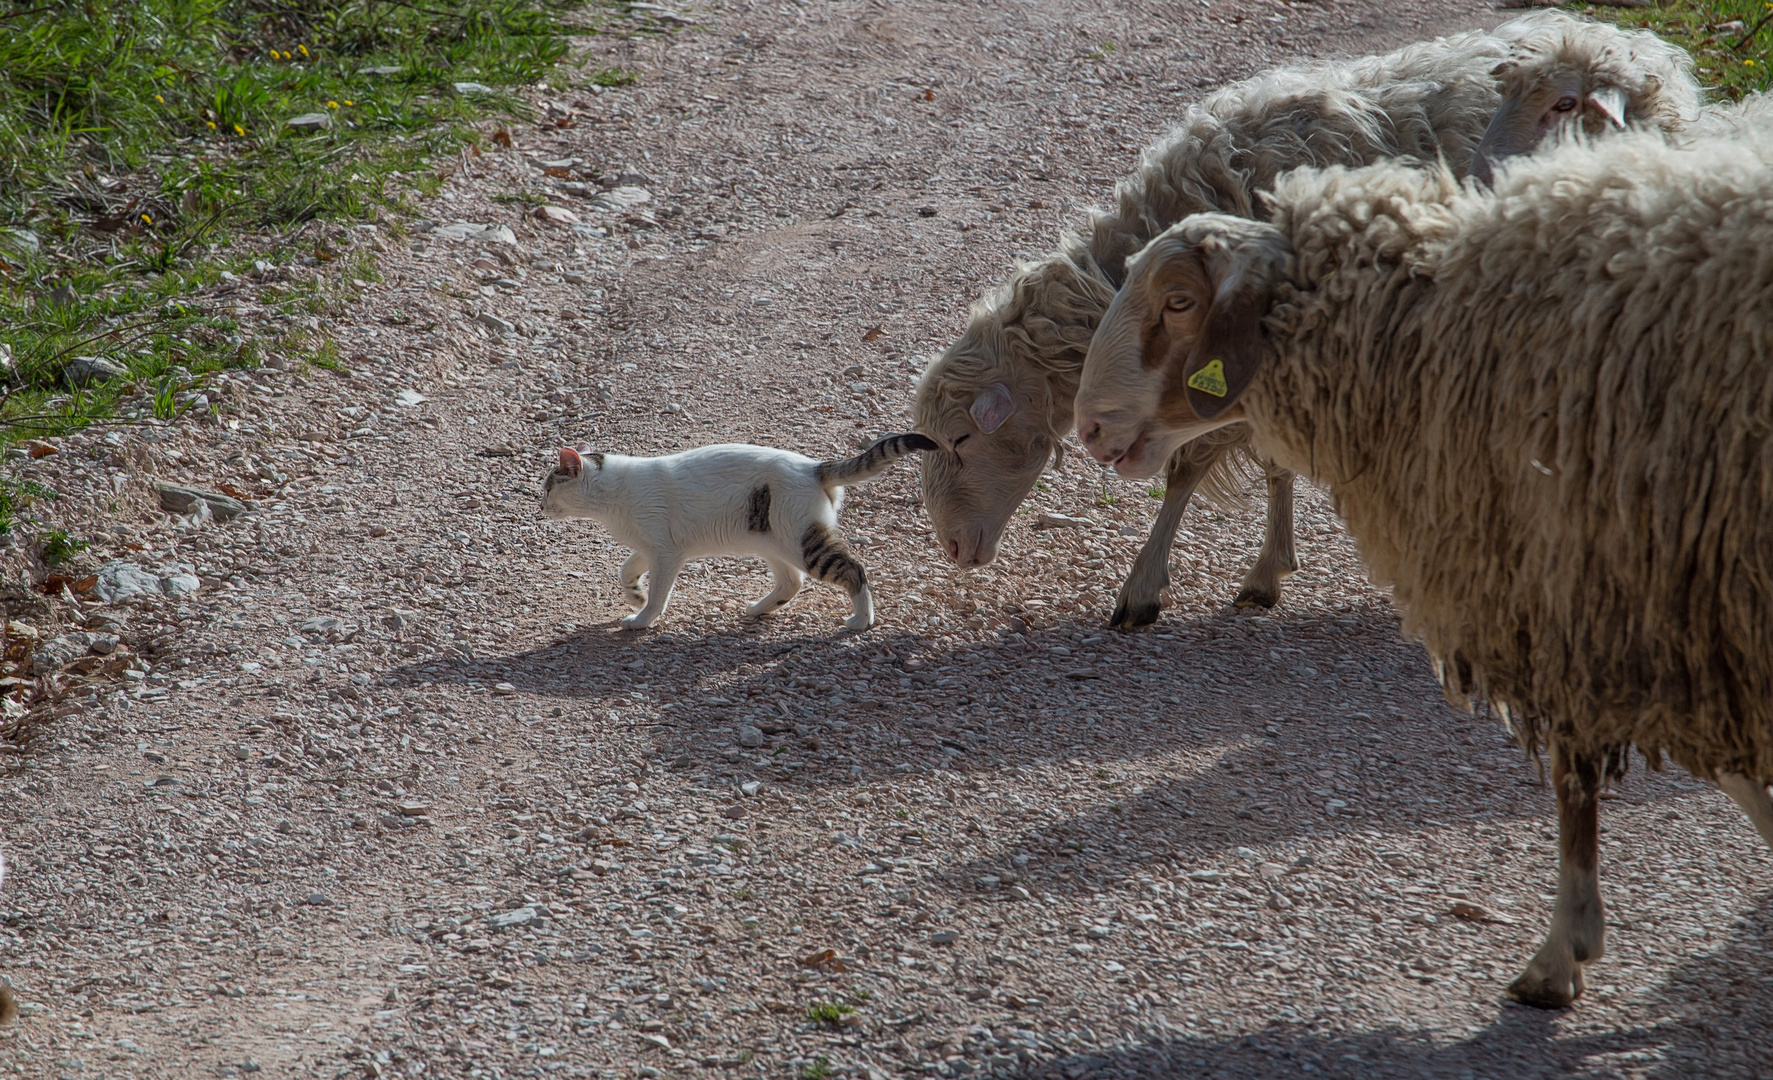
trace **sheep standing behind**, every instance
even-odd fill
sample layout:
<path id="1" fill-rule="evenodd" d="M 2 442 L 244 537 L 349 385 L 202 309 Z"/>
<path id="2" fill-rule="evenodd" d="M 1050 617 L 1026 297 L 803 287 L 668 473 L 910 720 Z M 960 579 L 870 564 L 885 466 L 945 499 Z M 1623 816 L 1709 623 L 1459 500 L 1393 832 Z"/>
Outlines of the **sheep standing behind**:
<path id="1" fill-rule="evenodd" d="M 1638 125 L 1673 133 L 1687 129 L 1702 113 L 1703 92 L 1695 80 L 1690 55 L 1648 31 L 1631 31 L 1551 12 L 1540 19 L 1537 32 L 1515 39 L 1506 60 L 1495 69 L 1501 100 L 1473 156 L 1470 173 L 1488 183 L 1498 162 L 1535 149 L 1549 136 L 1575 129 L 1592 137 Z"/>
<path id="2" fill-rule="evenodd" d="M 1509 993 L 1529 1005 L 1563 1006 L 1583 991 L 1583 965 L 1603 955 L 1596 802 L 1603 782 L 1623 774 L 1631 747 L 1719 782 L 1773 842 L 1773 323 L 1753 314 L 1773 309 L 1773 138 L 1751 132 L 1674 147 L 1655 131 L 1556 147 L 1509 163 L 1489 193 L 1444 172 L 1391 163 L 1358 170 L 1299 170 L 1276 183 L 1273 225 L 1214 214 L 1195 216 L 1157 238 L 1138 257 L 1094 341 L 1077 400 L 1079 429 L 1094 455 L 1135 476 L 1154 471 L 1172 446 L 1226 423 L 1248 423 L 1261 450 L 1327 485 L 1379 586 L 1390 586 L 1408 629 L 1424 641 L 1452 698 L 1491 700 L 1528 750 L 1549 744 L 1560 811 L 1560 876 L 1549 938 Z"/>
<path id="3" fill-rule="evenodd" d="M 1117 186 L 1114 208 L 1094 213 L 1087 234 L 1064 236 L 1058 251 L 1018 272 L 974 307 L 965 333 L 927 370 L 919 384 L 914 411 L 917 429 L 939 441 L 943 451 L 925 455 L 922 474 L 925 503 L 945 551 L 962 566 L 992 562 L 1004 528 L 1071 427 L 1073 399 L 1091 336 L 1125 272 L 1125 261 L 1158 232 L 1194 212 L 1220 210 L 1247 216 L 1258 212 L 1257 192 L 1281 172 L 1302 165 L 1355 164 L 1406 155 L 1465 164 L 1499 102 L 1492 71 L 1521 39 L 1562 33 L 1569 16 L 1542 12 L 1520 17 L 1493 31 L 1462 34 L 1359 60 L 1282 68 L 1221 89 L 1189 109 L 1179 127 L 1143 154 L 1138 169 Z M 1176 527 L 1197 483 L 1221 498 L 1235 488 L 1237 462 L 1252 460 L 1246 431 L 1224 431 L 1169 460 L 1163 509 L 1120 594 L 1111 624 L 1128 629 L 1156 620 Z M 1268 470 L 1268 525 L 1261 554 L 1237 593 L 1238 604 L 1273 605 L 1280 595 L 1280 578 L 1294 569 L 1291 472 Z"/>

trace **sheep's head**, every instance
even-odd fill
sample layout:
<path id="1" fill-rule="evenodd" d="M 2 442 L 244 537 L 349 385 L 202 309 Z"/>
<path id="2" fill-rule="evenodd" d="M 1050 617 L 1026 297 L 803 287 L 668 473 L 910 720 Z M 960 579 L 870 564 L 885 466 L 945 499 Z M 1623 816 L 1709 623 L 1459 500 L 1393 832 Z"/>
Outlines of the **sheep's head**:
<path id="1" fill-rule="evenodd" d="M 1291 249 L 1284 236 L 1272 225 L 1217 213 L 1192 216 L 1152 240 L 1128 265 L 1128 279 L 1106 313 L 1090 347 L 1076 401 L 1076 423 L 1084 446 L 1093 456 L 1129 477 L 1155 476 L 1179 445 L 1243 417 L 1237 401 L 1255 375 L 1266 352 L 1261 325 Z"/>
<path id="2" fill-rule="evenodd" d="M 1691 121 L 1697 113 L 1700 95 L 1692 76 L 1692 61 L 1685 51 L 1647 32 L 1627 31 L 1557 13 L 1533 16 L 1511 47 L 1511 56 L 1494 70 L 1502 100 L 1474 154 L 1470 174 L 1489 184 L 1495 166 L 1507 158 L 1530 152 L 1548 137 L 1575 131 L 1595 136 L 1639 123 L 1673 130 Z"/>
<path id="3" fill-rule="evenodd" d="M 917 429 L 937 441 L 939 449 L 923 455 L 921 476 L 925 505 L 943 549 L 960 566 L 983 566 L 995 558 L 1003 529 L 1016 509 L 1029 494 L 1058 443 L 1049 391 L 1042 374 L 1002 362 L 1000 340 L 976 325 L 923 373 L 913 410 Z"/>

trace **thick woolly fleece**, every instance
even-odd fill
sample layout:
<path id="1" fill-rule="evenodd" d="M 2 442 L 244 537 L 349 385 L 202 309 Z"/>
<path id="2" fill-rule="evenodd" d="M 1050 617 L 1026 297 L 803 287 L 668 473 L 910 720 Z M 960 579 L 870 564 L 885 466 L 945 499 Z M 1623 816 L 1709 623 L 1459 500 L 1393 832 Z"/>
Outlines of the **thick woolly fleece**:
<path id="1" fill-rule="evenodd" d="M 1614 759 L 1635 744 L 1655 763 L 1663 753 L 1702 777 L 1728 771 L 1773 781 L 1773 321 L 1773 139 L 1754 133 L 1672 147 L 1653 133 L 1554 148 L 1510 163 L 1490 194 L 1440 171 L 1393 165 L 1292 173 L 1275 185 L 1273 226 L 1200 217 L 1182 229 L 1238 237 L 1273 277 L 1266 331 L 1272 350 L 1241 402 L 1260 446 L 1283 464 L 1328 484 L 1377 582 L 1392 587 L 1407 626 L 1443 664 L 1450 694 L 1476 694 L 1504 707 L 1529 749 L 1549 741 Z"/>
<path id="2" fill-rule="evenodd" d="M 1408 155 L 1465 169 L 1500 100 L 1493 71 L 1513 50 L 1534 37 L 1562 38 L 1573 19 L 1559 12 L 1537 12 L 1512 20 L 1491 32 L 1472 32 L 1411 45 L 1385 55 L 1280 68 L 1221 89 L 1190 108 L 1178 127 L 1143 153 L 1137 170 L 1117 185 L 1113 208 L 1093 212 L 1086 235 L 1069 234 L 1048 258 L 1024 267 L 973 307 L 965 334 L 926 370 L 918 389 L 913 413 L 917 430 L 937 434 L 953 430 L 977 397 L 995 382 L 1031 389 L 1042 420 L 1030 436 L 1036 454 L 1052 449 L 1071 427 L 1073 402 L 1092 335 L 1125 276 L 1125 261 L 1161 231 L 1191 214 L 1215 210 L 1248 217 L 1260 213 L 1257 194 L 1286 170 L 1308 165 L 1361 164 Z M 1236 457 L 1228 457 L 1201 485 L 1210 498 L 1228 499 L 1242 482 Z M 925 458 L 926 484 L 950 464 L 942 454 Z M 1213 436 L 1246 448 L 1246 434 L 1240 429 Z M 1623 33 L 1603 24 L 1586 24 L 1597 38 Z"/>

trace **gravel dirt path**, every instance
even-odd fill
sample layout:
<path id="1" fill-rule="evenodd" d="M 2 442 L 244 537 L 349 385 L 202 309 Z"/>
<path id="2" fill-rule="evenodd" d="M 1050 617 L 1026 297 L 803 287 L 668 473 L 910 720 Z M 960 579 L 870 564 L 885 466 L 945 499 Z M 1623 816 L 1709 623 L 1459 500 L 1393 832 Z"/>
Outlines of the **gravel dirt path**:
<path id="1" fill-rule="evenodd" d="M 1773 860 L 1732 805 L 1686 775 L 1636 768 L 1603 815 L 1603 876 L 1613 935 L 1578 1007 L 1550 1016 L 1501 1000 L 1547 924 L 1556 867 L 1551 797 L 1493 720 L 1451 711 L 1318 493 L 1301 500 L 1301 570 L 1272 614 L 1237 613 L 1227 604 L 1260 539 L 1259 506 L 1191 510 L 1177 552 L 1173 605 L 1153 631 L 1124 637 L 1100 629 L 1157 501 L 1074 454 L 1048 478 L 990 569 L 956 572 L 931 543 L 911 464 L 851 493 L 843 524 L 869 570 L 884 621 L 867 635 L 839 634 L 844 597 L 819 584 L 761 623 L 740 610 L 768 588 L 760 566 L 723 559 L 691 569 L 658 630 L 619 632 L 618 550 L 595 525 L 536 521 L 538 483 L 560 441 L 638 453 L 748 440 L 829 456 L 905 424 L 915 370 L 958 332 L 968 302 L 1069 225 L 1202 90 L 1289 58 L 1359 54 L 1502 17 L 1472 2 L 809 3 L 698 8 L 666 33 L 588 39 L 592 65 L 637 69 L 635 87 L 536 89 L 537 118 L 473 157 L 404 237 L 364 228 L 329 241 L 378 247 L 381 279 L 324 321 L 347 370 L 247 373 L 217 383 L 221 419 L 154 432 L 92 430 L 28 467 L 103 535 L 85 559 L 192 568 L 199 592 L 110 606 L 61 600 L 41 619 L 121 630 L 128 667 L 6 759 L 0 961 L 26 1011 L 0 1038 L 0 1069 L 31 1077 L 345 1076 L 1750 1077 L 1773 1074 Z M 181 524 L 150 504 L 149 477 L 240 489 L 261 509 L 227 524 Z M 250 323 L 264 316 L 251 283 L 216 299 Z M 1090 519 L 1089 528 L 1034 530 L 1041 510 Z M 552 225 L 530 215 L 537 197 L 581 219 Z M 510 235 L 460 239 L 460 222 L 509 226 Z"/>

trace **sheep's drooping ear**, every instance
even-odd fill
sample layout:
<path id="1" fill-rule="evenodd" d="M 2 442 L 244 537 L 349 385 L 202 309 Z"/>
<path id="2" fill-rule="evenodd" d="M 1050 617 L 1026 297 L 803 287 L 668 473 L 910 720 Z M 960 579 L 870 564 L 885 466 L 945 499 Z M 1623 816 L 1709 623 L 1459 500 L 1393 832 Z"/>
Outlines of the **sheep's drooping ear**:
<path id="1" fill-rule="evenodd" d="M 1211 421 L 1237 401 L 1256 374 L 1264 355 L 1261 322 L 1268 305 L 1267 290 L 1251 279 L 1238 262 L 1236 252 L 1221 251 L 1206 260 L 1216 290 L 1184 371 L 1187 401 L 1197 417 Z"/>
<path id="2" fill-rule="evenodd" d="M 1625 116 L 1628 106 L 1627 97 L 1623 90 L 1615 87 L 1604 87 L 1591 91 L 1587 96 L 1588 103 L 1606 116 L 1616 128 L 1623 129 L 1627 126 Z"/>
<path id="3" fill-rule="evenodd" d="M 559 452 L 559 462 L 558 471 L 571 478 L 576 478 L 581 475 L 583 468 L 583 460 L 578 452 L 572 448 L 562 447 Z"/>
<path id="4" fill-rule="evenodd" d="M 969 412 L 983 433 L 989 434 L 996 431 L 1014 412 L 1015 404 L 1008 387 L 1002 383 L 995 383 L 979 395 L 974 401 Z"/>

